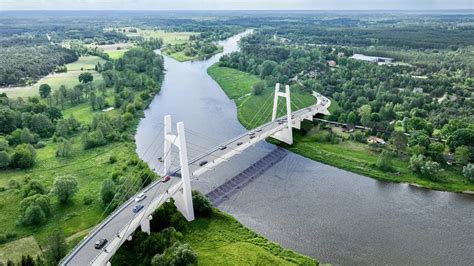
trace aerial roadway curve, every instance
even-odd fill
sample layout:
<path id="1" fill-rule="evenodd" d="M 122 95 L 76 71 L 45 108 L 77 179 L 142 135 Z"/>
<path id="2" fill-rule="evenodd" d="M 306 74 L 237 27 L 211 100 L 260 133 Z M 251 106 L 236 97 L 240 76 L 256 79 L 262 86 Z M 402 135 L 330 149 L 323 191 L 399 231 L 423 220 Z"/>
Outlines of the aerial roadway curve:
<path id="1" fill-rule="evenodd" d="M 147 197 L 139 203 L 145 206 L 140 212 L 134 214 L 133 209 L 137 204 L 135 200 L 136 196 L 130 198 L 99 224 L 60 262 L 60 265 L 78 266 L 89 265 L 108 265 L 111 258 L 123 243 L 132 237 L 133 232 L 141 225 L 144 231 L 148 221 L 143 220 L 152 219 L 151 215 L 154 211 L 181 189 L 180 169 L 178 168 L 168 173 L 171 178 L 166 184 L 160 180 L 155 181 L 136 194 L 144 193 Z M 197 177 L 212 169 L 260 141 L 287 129 L 290 123 L 292 127 L 298 128 L 303 120 L 312 120 L 316 114 L 329 114 L 328 109 L 331 103 L 329 99 L 313 91 L 313 95 L 317 99 L 316 104 L 293 112 L 289 124 L 287 115 L 278 118 L 252 130 L 252 134 L 246 133 L 238 136 L 189 161 L 189 169 L 191 177 Z M 95 249 L 95 243 L 101 239 L 107 239 L 107 243 L 99 249 Z"/>

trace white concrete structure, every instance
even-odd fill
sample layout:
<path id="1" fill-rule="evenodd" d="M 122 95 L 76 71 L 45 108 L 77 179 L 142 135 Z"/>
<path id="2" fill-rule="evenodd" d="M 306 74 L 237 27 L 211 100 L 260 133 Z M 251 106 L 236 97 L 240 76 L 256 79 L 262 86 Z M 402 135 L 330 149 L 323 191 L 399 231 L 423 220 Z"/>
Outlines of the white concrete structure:
<path id="1" fill-rule="evenodd" d="M 96 227 L 61 261 L 60 265 L 106 265 L 125 240 L 130 240 L 133 233 L 139 226 L 145 232 L 150 233 L 150 222 L 153 212 L 165 202 L 171 198 L 173 198 L 178 209 L 189 222 L 194 219 L 191 191 L 191 184 L 190 179 L 213 169 L 222 163 L 227 161 L 244 150 L 269 137 L 273 137 L 289 144 L 293 144 L 292 128 L 299 128 L 303 120 L 312 120 L 315 115 L 319 113 L 328 115 L 329 99 L 313 91 L 317 101 L 315 105 L 301 109 L 292 113 L 291 108 L 290 88 L 286 85 L 285 92 L 280 92 L 280 85 L 276 84 L 273 112 L 271 121 L 253 130 L 251 135 L 246 133 L 228 141 L 189 161 L 188 162 L 184 126 L 182 122 L 177 123 L 177 134 L 173 135 L 171 128 L 172 121 L 170 116 L 165 116 L 164 143 L 164 153 L 163 157 L 164 168 L 163 175 L 172 177 L 166 183 L 161 180 L 155 181 L 138 193 L 144 193 L 147 197 L 141 202 L 145 207 L 139 213 L 133 213 L 132 208 L 137 204 L 132 197 L 118 208 Z M 170 171 L 171 163 L 169 152 L 173 147 L 177 147 L 179 151 L 180 167 Z M 286 115 L 277 119 L 278 101 L 281 96 L 286 99 Z M 94 243 L 98 240 L 104 238 L 109 241 L 103 249 L 94 249 Z"/>

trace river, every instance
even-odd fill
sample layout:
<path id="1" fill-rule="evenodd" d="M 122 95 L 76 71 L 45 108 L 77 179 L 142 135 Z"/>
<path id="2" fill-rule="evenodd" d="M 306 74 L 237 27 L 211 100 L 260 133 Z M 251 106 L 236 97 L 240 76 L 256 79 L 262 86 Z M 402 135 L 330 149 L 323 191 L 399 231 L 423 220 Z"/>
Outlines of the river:
<path id="1" fill-rule="evenodd" d="M 256 232 L 285 247 L 318 259 L 323 263 L 346 265 L 388 264 L 395 265 L 472 265 L 474 253 L 474 196 L 462 194 L 433 191 L 400 184 L 382 182 L 291 154 L 218 207 L 225 211 Z M 190 158 L 245 131 L 238 121 L 236 107 L 206 71 L 208 67 L 217 62 L 222 55 L 238 50 L 237 42 L 246 32 L 221 42 L 225 51 L 203 61 L 181 63 L 165 56 L 166 75 L 160 92 L 151 103 L 139 125 L 136 136 L 137 152 L 153 168 L 159 168 L 158 157 L 163 155 L 162 123 L 164 115 L 171 114 L 174 122 L 184 121 Z M 192 181 L 192 186 L 206 193 L 262 157 L 274 147 L 267 143 L 260 143 L 212 171 Z"/>

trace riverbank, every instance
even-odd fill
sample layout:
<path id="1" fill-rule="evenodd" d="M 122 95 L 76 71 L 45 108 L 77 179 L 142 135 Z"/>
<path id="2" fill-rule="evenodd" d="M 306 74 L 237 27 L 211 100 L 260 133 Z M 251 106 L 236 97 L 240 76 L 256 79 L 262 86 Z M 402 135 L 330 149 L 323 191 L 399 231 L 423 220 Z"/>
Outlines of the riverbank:
<path id="1" fill-rule="evenodd" d="M 189 244 L 198 255 L 199 264 L 202 265 L 317 265 L 318 261 L 290 250 L 283 248 L 279 245 L 264 238 L 243 225 L 231 216 L 214 209 L 212 216 L 208 218 L 199 218 L 190 223 L 186 224 L 184 238 L 184 242 Z"/>
<path id="2" fill-rule="evenodd" d="M 286 145 L 275 140 L 271 140 L 272 143 L 282 146 L 305 157 L 343 169 L 380 180 L 398 183 L 404 183 L 415 184 L 425 188 L 443 191 L 460 192 L 474 190 L 474 185 L 459 173 L 447 167 L 435 180 L 421 177 L 411 172 L 408 168 L 408 162 L 397 158 L 392 158 L 394 170 L 390 172 L 380 170 L 375 166 L 379 156 L 378 152 L 371 151 L 367 145 L 350 141 L 346 141 L 335 144 L 317 141 L 317 137 L 310 134 L 303 136 L 298 131 L 294 131 L 294 146 Z M 246 128 L 253 128 L 270 120 L 272 110 L 270 103 L 270 108 L 259 108 L 267 105 L 268 99 L 272 99 L 273 88 L 266 88 L 261 95 L 252 95 L 252 85 L 262 80 L 260 78 L 238 70 L 224 67 L 219 67 L 217 62 L 208 69 L 208 73 L 221 87 L 228 97 L 235 101 L 238 111 L 238 119 Z M 297 91 L 292 91 L 292 106 L 293 110 L 314 104 L 314 96 Z M 256 110 L 261 110 L 259 115 L 262 119 L 254 119 Z M 336 108 L 332 103 L 330 110 Z M 398 171 L 399 175 L 393 174 Z M 278 115 L 283 115 L 283 111 Z"/>

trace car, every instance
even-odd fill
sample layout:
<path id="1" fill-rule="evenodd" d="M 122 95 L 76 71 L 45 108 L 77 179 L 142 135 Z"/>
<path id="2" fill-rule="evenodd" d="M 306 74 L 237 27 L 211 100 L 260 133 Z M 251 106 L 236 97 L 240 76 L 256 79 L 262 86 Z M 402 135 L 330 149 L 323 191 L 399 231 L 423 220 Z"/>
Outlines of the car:
<path id="1" fill-rule="evenodd" d="M 262 130 L 263 129 L 259 128 L 254 131 L 258 132 L 261 132 Z"/>
<path id="2" fill-rule="evenodd" d="M 250 137 L 248 138 L 252 139 L 256 137 L 255 135 L 248 136 Z"/>
<path id="3" fill-rule="evenodd" d="M 207 161 L 201 161 L 199 164 L 199 166 L 203 166 L 207 164 L 209 162 Z"/>
<path id="4" fill-rule="evenodd" d="M 228 147 L 225 146 L 222 146 L 222 145 L 217 148 L 220 150 L 224 150 Z"/>
<path id="5" fill-rule="evenodd" d="M 143 193 L 140 193 L 140 195 L 139 193 L 135 199 L 135 202 L 139 202 L 145 199 L 146 197 L 147 196 Z"/>
<path id="6" fill-rule="evenodd" d="M 104 247 L 108 241 L 107 239 L 103 238 L 95 242 L 94 246 L 96 249 L 100 249 Z"/>
<path id="7" fill-rule="evenodd" d="M 134 213 L 138 213 L 142 208 L 143 210 L 144 206 L 145 205 L 139 204 L 135 206 L 134 206 L 132 210 L 133 212 Z"/>
<path id="8" fill-rule="evenodd" d="M 237 144 L 235 145 L 239 146 L 243 144 L 242 142 L 235 143 Z"/>
<path id="9" fill-rule="evenodd" d="M 255 135 L 255 132 L 251 131 L 246 134 L 250 135 L 248 136 Z"/>
<path id="10" fill-rule="evenodd" d="M 168 175 L 164 177 L 161 179 L 162 184 L 163 183 L 165 183 L 169 181 L 170 179 L 171 181 L 171 176 Z"/>

